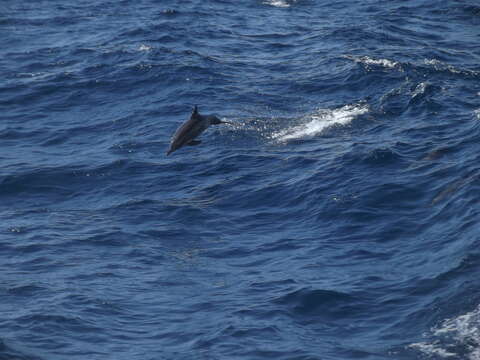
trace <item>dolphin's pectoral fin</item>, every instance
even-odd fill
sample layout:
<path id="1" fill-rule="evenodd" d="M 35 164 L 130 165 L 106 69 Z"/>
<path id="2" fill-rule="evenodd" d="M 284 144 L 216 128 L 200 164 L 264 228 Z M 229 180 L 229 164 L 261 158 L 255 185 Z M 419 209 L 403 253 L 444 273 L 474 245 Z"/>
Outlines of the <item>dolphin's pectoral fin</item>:
<path id="1" fill-rule="evenodd" d="M 202 142 L 199 140 L 191 140 L 191 141 L 186 144 L 186 145 L 191 146 L 199 145 Z"/>

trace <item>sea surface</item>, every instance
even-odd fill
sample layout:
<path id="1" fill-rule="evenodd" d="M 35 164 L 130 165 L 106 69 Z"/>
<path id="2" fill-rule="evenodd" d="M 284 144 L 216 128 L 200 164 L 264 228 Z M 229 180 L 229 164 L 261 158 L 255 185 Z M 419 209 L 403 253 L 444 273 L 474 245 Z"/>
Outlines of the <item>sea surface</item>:
<path id="1" fill-rule="evenodd" d="M 319 0 L 81 0 L 2 0 L 0 4 L 0 360 L 192 360 L 283 360 L 480 359 L 480 3 L 476 0 L 333 1 Z M 213 126 L 200 136 L 201 145 L 184 147 L 166 157 L 172 134 L 189 117 L 195 104 L 202 115 L 213 113 L 232 124 Z"/>

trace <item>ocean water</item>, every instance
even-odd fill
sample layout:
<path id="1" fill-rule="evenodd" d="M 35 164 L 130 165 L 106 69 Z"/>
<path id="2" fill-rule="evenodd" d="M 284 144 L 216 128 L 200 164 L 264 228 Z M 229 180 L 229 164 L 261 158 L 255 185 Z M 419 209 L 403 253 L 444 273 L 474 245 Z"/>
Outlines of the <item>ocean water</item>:
<path id="1" fill-rule="evenodd" d="M 0 359 L 118 359 L 282 359 L 286 360 L 391 359 L 480 359 L 480 201 L 480 5 L 476 0 L 420 1 L 226 0 L 83 0 L 2 0 L 0 12 Z M 201 135 L 202 145 L 182 148 L 166 158 L 171 135 L 189 116 L 195 104 L 202 114 L 214 113 L 233 124 L 213 126 Z"/>

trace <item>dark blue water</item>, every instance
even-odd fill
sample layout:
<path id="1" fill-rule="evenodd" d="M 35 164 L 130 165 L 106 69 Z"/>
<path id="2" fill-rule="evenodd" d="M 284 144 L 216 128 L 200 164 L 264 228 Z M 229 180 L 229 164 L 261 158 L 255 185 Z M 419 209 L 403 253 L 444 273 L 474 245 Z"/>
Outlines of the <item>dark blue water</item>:
<path id="1" fill-rule="evenodd" d="M 477 1 L 377 1 L 271 0 L 223 1 L 2 0 L 0 12 L 0 359 L 303 359 L 480 359 L 480 203 L 480 6 Z M 172 135 L 197 103 L 201 113 L 214 113 L 235 124 L 211 127 L 201 136 L 202 144 L 165 156 Z"/>

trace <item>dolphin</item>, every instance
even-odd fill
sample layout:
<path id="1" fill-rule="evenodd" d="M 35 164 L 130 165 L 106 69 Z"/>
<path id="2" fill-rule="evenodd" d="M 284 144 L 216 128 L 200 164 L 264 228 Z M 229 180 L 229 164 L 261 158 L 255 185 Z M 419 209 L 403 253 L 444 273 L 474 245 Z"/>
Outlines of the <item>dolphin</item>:
<path id="1" fill-rule="evenodd" d="M 195 106 L 191 115 L 190 119 L 181 125 L 176 131 L 172 139 L 169 150 L 167 152 L 167 156 L 176 150 L 186 145 L 192 146 L 197 145 L 202 142 L 198 140 L 193 140 L 197 137 L 211 125 L 223 124 L 224 123 L 230 123 L 221 120 L 217 117 L 213 115 L 200 115 L 198 111 L 198 107 Z"/>

